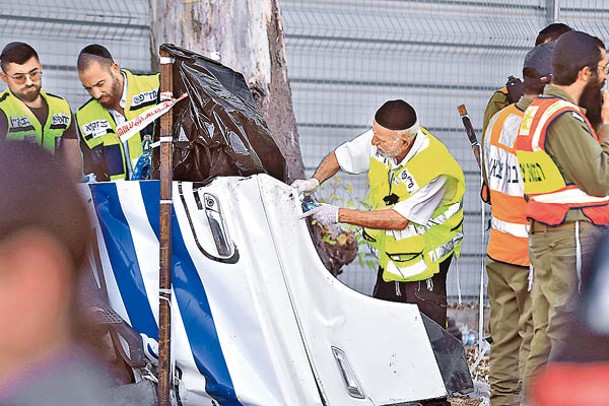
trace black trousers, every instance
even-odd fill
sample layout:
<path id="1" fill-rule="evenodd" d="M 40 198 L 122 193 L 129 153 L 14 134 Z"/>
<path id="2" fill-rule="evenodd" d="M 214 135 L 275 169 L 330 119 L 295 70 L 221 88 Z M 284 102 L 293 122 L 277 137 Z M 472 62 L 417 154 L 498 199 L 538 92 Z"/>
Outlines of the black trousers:
<path id="1" fill-rule="evenodd" d="M 373 293 L 373 297 L 388 301 L 417 304 L 420 311 L 444 328 L 447 326 L 447 314 L 446 279 L 448 270 L 453 256 L 451 255 L 439 265 L 440 271 L 427 280 L 411 282 L 397 282 L 393 281 L 389 282 L 384 281 L 382 277 L 383 269 L 379 267 L 376 284 Z"/>

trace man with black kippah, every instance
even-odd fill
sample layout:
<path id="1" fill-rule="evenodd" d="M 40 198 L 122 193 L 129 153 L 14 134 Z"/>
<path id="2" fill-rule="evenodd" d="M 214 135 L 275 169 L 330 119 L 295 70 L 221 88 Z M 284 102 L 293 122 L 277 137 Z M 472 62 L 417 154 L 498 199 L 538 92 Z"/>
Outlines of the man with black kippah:
<path id="1" fill-rule="evenodd" d="M 321 183 L 336 174 L 339 169 L 356 174 L 367 172 L 370 185 L 369 199 L 373 208 L 369 211 L 355 210 L 328 205 L 322 205 L 305 213 L 324 225 L 340 222 L 363 226 L 363 235 L 379 263 L 378 279 L 373 293 L 374 297 L 385 300 L 418 304 L 420 310 L 441 326 L 446 328 L 446 276 L 452 257 L 459 254 L 463 235 L 462 231 L 463 213 L 462 200 L 465 189 L 464 177 L 461 168 L 444 145 L 419 124 L 414 108 L 402 100 L 387 101 L 376 113 L 372 128 L 356 138 L 338 147 L 324 159 L 310 180 L 296 180 L 292 185 L 300 193 L 305 195 L 313 193 Z"/>
<path id="2" fill-rule="evenodd" d="M 83 86 L 92 98 L 78 109 L 76 116 L 81 137 L 85 174 L 94 173 L 97 180 L 127 180 L 132 179 L 135 166 L 152 139 L 154 124 L 150 124 L 133 137 L 123 141 L 117 135 L 117 127 L 141 114 L 148 108 L 158 103 L 159 97 L 159 75 L 136 75 L 125 69 L 120 69 L 107 48 L 97 44 L 91 44 L 81 50 L 77 61 L 78 75 Z"/>

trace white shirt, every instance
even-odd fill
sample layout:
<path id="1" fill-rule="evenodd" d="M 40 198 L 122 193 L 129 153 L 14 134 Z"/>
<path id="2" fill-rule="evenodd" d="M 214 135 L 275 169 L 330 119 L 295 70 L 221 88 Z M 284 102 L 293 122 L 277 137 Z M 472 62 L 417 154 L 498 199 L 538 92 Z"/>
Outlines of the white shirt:
<path id="1" fill-rule="evenodd" d="M 132 165 L 130 158 L 128 142 L 126 141 L 122 143 L 124 148 L 125 158 L 126 163 L 127 161 L 128 179 L 131 179 L 132 173 L 133 172 Z M 115 109 L 109 108 L 108 110 L 114 119 L 117 126 L 119 126 L 123 124 L 127 121 L 125 116 Z M 127 88 L 127 78 L 125 74 L 121 72 L 124 78 L 124 82 L 123 91 L 119 105 L 124 111 L 126 106 Z"/>
<path id="2" fill-rule="evenodd" d="M 440 175 L 418 190 L 407 199 L 399 202 L 392 209 L 410 221 L 419 224 L 426 224 L 431 218 L 436 209 L 441 203 L 446 190 L 447 176 Z M 373 131 L 370 129 L 354 139 L 343 144 L 336 148 L 335 155 L 342 170 L 354 174 L 360 174 L 369 171 L 371 157 L 379 153 L 376 146 L 372 145 Z M 384 158 L 387 165 L 391 168 L 396 168 L 404 165 L 418 153 L 429 145 L 429 137 L 419 130 L 412 147 L 404 159 L 400 162 L 392 158 Z"/>

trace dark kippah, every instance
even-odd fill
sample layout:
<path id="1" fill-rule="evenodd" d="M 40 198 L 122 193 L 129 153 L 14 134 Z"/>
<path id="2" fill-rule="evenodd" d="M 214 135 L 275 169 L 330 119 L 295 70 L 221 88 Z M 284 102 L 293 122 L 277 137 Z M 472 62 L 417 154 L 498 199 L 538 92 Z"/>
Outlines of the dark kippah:
<path id="1" fill-rule="evenodd" d="M 417 121 L 415 109 L 403 100 L 399 99 L 397 100 L 391 100 L 384 103 L 377 111 L 375 115 L 375 119 L 376 123 L 385 128 L 396 131 L 405 130 L 413 126 Z"/>
<path id="2" fill-rule="evenodd" d="M 101 45 L 97 44 L 92 44 L 87 46 L 81 50 L 80 55 L 91 55 L 96 57 L 108 59 L 113 61 L 113 58 L 111 54 L 108 49 Z"/>

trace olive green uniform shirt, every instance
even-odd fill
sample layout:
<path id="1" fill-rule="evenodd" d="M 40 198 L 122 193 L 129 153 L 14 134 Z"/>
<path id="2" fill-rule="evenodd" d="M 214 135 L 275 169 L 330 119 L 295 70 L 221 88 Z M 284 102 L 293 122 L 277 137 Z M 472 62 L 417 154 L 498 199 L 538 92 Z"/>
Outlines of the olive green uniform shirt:
<path id="1" fill-rule="evenodd" d="M 506 87 L 496 90 L 492 95 L 488 102 L 484 112 L 482 129 L 484 134 L 491 118 L 499 111 L 508 106 L 510 103 L 508 99 L 508 91 Z"/>
<path id="2" fill-rule="evenodd" d="M 609 195 L 609 143 L 604 140 L 599 144 L 591 135 L 587 125 L 573 113 L 565 113 L 558 117 L 548 128 L 546 139 L 546 151 L 553 160 L 564 177 L 567 183 L 574 183 L 582 190 L 590 195 L 599 197 Z M 558 97 L 575 104 L 573 99 L 563 90 L 551 85 L 547 85 L 544 90 L 544 95 Z M 588 220 L 580 210 L 570 210 L 567 215 L 567 221 Z"/>

